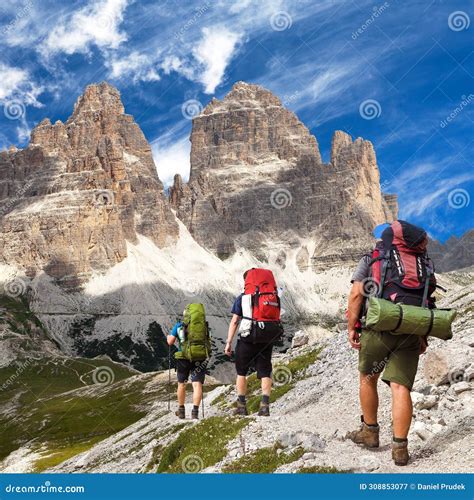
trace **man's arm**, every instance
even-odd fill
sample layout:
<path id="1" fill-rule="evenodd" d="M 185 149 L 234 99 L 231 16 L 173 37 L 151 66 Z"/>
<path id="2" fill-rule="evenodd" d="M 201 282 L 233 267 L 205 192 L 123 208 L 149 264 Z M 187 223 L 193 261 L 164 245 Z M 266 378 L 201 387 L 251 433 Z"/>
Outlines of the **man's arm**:
<path id="1" fill-rule="evenodd" d="M 237 331 L 241 318 L 241 317 L 236 314 L 233 314 L 232 318 L 229 325 L 227 340 L 225 348 L 225 353 L 228 357 L 232 355 L 232 342 L 235 335 Z"/>
<path id="2" fill-rule="evenodd" d="M 363 305 L 364 298 L 363 289 L 363 283 L 359 281 L 354 281 L 350 292 L 348 304 L 348 335 L 351 346 L 355 349 L 360 349 L 360 345 L 359 334 L 356 330 L 356 325 L 359 319 L 360 312 Z"/>
<path id="3" fill-rule="evenodd" d="M 177 339 L 178 333 L 178 328 L 181 326 L 179 322 L 177 323 L 176 323 L 170 333 L 170 334 L 167 335 L 167 342 L 169 346 L 170 346 L 174 345 Z"/>

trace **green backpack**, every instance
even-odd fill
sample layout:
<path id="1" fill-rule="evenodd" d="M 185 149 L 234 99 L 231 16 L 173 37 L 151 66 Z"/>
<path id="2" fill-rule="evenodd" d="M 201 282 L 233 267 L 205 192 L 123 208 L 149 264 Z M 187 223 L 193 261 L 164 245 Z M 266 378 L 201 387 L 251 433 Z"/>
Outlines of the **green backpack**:
<path id="1" fill-rule="evenodd" d="M 211 356 L 211 343 L 208 325 L 206 321 L 204 305 L 199 303 L 189 304 L 185 309 L 183 321 L 185 332 L 185 340 L 181 342 L 181 352 L 176 353 L 178 359 L 186 359 L 190 361 L 204 361 Z"/>

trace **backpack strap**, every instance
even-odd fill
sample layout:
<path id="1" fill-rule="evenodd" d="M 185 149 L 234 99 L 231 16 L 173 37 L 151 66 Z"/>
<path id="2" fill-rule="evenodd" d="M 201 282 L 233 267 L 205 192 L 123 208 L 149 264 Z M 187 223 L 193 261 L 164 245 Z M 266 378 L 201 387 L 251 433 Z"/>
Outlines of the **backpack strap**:
<path id="1" fill-rule="evenodd" d="M 383 289 L 387 272 L 387 270 L 390 266 L 390 248 L 386 250 L 384 250 L 383 255 L 381 258 L 383 261 L 382 265 L 380 282 L 379 286 L 378 297 L 382 299 L 383 293 Z"/>
<path id="2" fill-rule="evenodd" d="M 426 276 L 425 280 L 423 296 L 422 303 L 422 307 L 424 308 L 428 307 L 428 299 L 427 301 L 428 296 L 430 281 L 431 276 L 432 272 L 431 267 L 427 259 L 426 266 Z M 430 329 L 431 331 L 431 326 Z"/>

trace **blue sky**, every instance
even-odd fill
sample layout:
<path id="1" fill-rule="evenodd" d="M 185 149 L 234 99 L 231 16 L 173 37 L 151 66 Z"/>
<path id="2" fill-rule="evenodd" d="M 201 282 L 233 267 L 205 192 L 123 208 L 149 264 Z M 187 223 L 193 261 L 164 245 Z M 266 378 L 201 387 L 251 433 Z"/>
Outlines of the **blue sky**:
<path id="1" fill-rule="evenodd" d="M 127 113 L 132 113 L 152 145 L 159 176 L 167 185 L 176 171 L 186 176 L 189 170 L 189 115 L 207 104 L 213 96 L 221 99 L 237 80 L 258 83 L 273 91 L 311 130 L 318 139 L 324 160 L 328 162 L 332 132 L 339 129 L 374 142 L 384 191 L 398 193 L 401 217 L 425 226 L 433 236 L 443 241 L 453 235 L 459 236 L 472 226 L 474 198 L 474 164 L 472 156 L 474 137 L 474 1 L 422 1 L 400 2 L 272 0 L 159 1 L 107 0 L 87 1 L 3 0 L 0 7 L 0 106 L 0 150 L 12 144 L 22 147 L 28 143 L 30 129 L 45 117 L 64 120 L 70 115 L 74 102 L 87 84 L 107 80 L 120 89 Z"/>

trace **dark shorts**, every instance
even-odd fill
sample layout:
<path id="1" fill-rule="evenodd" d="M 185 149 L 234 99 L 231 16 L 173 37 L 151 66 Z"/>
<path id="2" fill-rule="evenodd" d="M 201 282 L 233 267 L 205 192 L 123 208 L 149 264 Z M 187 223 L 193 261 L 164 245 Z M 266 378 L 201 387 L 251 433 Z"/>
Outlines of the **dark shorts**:
<path id="1" fill-rule="evenodd" d="M 272 354 L 273 344 L 256 344 L 239 340 L 238 339 L 235 352 L 235 362 L 237 374 L 241 376 L 246 376 L 252 367 L 256 369 L 258 379 L 269 377 L 271 377 L 272 371 Z"/>
<path id="2" fill-rule="evenodd" d="M 204 383 L 206 372 L 206 362 L 192 362 L 186 359 L 176 359 L 177 378 L 179 383 L 186 383 L 189 379 L 191 375 L 191 382 L 197 382 Z"/>
<path id="3" fill-rule="evenodd" d="M 420 337 L 416 335 L 394 335 L 388 332 L 377 332 L 369 330 L 364 330 L 360 338 L 361 348 L 359 352 L 359 371 L 364 374 L 374 374 L 383 373 L 381 379 L 388 384 L 395 382 L 407 387 L 411 390 L 414 382 L 418 367 L 420 347 Z"/>

